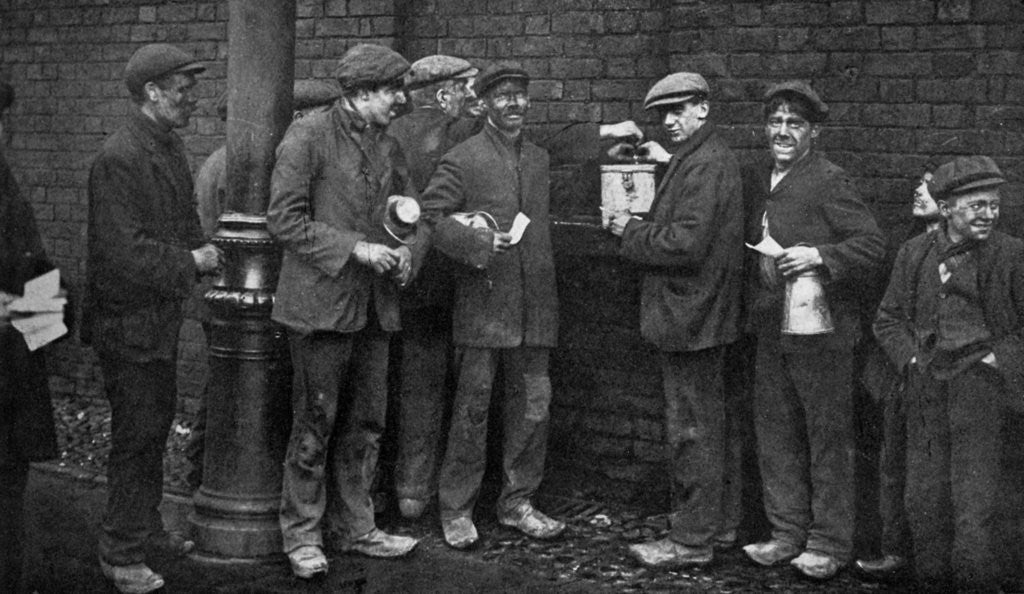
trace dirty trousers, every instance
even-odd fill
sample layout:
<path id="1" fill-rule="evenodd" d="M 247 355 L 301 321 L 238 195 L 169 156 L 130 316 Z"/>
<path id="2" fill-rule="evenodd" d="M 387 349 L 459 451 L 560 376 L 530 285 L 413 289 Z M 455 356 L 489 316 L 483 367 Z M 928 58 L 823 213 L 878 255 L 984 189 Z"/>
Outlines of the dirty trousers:
<path id="1" fill-rule="evenodd" d="M 282 498 L 279 518 L 285 553 L 307 544 L 323 546 L 323 521 L 325 514 L 344 542 L 349 542 L 375 528 L 371 490 L 376 469 L 387 404 L 386 381 L 390 334 L 383 331 L 375 323 L 355 333 L 315 332 L 311 334 L 289 333 L 293 370 L 293 422 L 283 469 Z"/>
<path id="2" fill-rule="evenodd" d="M 480 488 L 486 465 L 487 423 L 493 383 L 499 365 L 503 368 L 505 389 L 500 397 L 503 428 L 503 485 L 497 504 L 499 512 L 510 511 L 521 503 L 528 501 L 540 485 L 545 463 L 551 389 L 548 367 L 549 349 L 533 347 L 499 349 L 460 347 L 455 350 L 459 375 L 447 446 L 439 477 L 439 501 L 442 520 L 471 516 Z"/>
<path id="3" fill-rule="evenodd" d="M 907 396 L 907 463 L 906 504 L 914 546 L 915 569 L 919 579 L 941 581 L 954 579 L 962 586 L 996 589 L 1007 566 L 1003 555 L 1008 543 L 1001 529 L 1006 523 L 1000 503 L 1007 493 L 1000 466 L 1004 435 L 1002 404 L 1005 400 L 1000 374 L 980 362 L 947 381 L 940 381 L 915 370 L 911 372 Z"/>
<path id="4" fill-rule="evenodd" d="M 738 450 L 730 446 L 728 414 L 723 384 L 724 346 L 690 352 L 661 352 L 665 407 L 665 430 L 671 456 L 672 508 L 670 518 L 670 538 L 678 543 L 694 547 L 711 546 L 714 537 L 736 529 L 739 519 L 737 511 L 739 504 L 738 477 L 733 475 L 739 465 Z"/>
<path id="5" fill-rule="evenodd" d="M 828 554 L 845 563 L 851 558 L 854 521 L 854 428 L 852 412 L 852 353 L 847 350 L 822 350 L 810 352 L 782 352 L 777 342 L 761 340 L 757 348 L 754 411 L 759 463 L 763 485 L 765 510 L 772 527 L 772 538 L 808 550 Z"/>
<path id="6" fill-rule="evenodd" d="M 879 462 L 879 508 L 881 523 L 881 553 L 907 557 L 910 553 L 910 536 L 904 501 L 907 466 L 906 461 L 906 418 L 904 392 L 900 392 L 886 396 L 883 411 L 883 438 Z"/>
<path id="7" fill-rule="evenodd" d="M 108 464 L 108 498 L 98 541 L 99 556 L 110 565 L 129 565 L 145 561 L 144 546 L 149 538 L 159 536 L 164 530 L 159 508 L 163 492 L 163 456 L 176 405 L 176 366 L 174 361 L 131 362 L 100 352 L 100 361 L 111 411 L 111 447 Z"/>
<path id="8" fill-rule="evenodd" d="M 433 499 L 436 489 L 439 457 L 447 427 L 445 411 L 450 399 L 448 377 L 451 355 L 451 321 L 450 308 L 430 308 L 402 311 L 402 329 L 398 336 L 400 343 L 400 385 L 398 405 L 398 436 L 395 487 L 397 497 L 426 501 Z"/>

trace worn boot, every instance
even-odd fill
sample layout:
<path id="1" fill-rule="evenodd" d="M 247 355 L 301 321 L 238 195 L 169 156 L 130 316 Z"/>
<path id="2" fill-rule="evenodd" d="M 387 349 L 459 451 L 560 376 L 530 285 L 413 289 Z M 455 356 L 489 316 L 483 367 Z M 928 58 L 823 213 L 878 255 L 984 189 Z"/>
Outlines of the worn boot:
<path id="1" fill-rule="evenodd" d="M 778 540 L 772 540 L 764 542 L 748 544 L 742 548 L 750 559 L 759 564 L 765 566 L 772 566 L 792 559 L 796 557 L 800 554 L 800 548 L 792 544 Z"/>
<path id="2" fill-rule="evenodd" d="M 533 507 L 530 502 L 523 502 L 510 511 L 505 512 L 499 511 L 498 520 L 501 525 L 514 528 L 533 538 L 542 539 L 554 539 L 564 531 L 566 525 L 562 522 L 549 517 Z"/>
<path id="3" fill-rule="evenodd" d="M 713 557 L 712 547 L 691 547 L 677 543 L 668 538 L 659 540 L 628 546 L 629 555 L 645 566 L 653 568 L 677 568 L 691 566 L 705 565 L 711 562 Z"/>
<path id="4" fill-rule="evenodd" d="M 458 549 L 465 549 L 475 544 L 478 540 L 478 533 L 470 517 L 458 517 L 450 520 L 442 520 L 442 525 L 445 541 L 452 547 Z"/>
<path id="5" fill-rule="evenodd" d="M 341 547 L 343 552 L 356 552 L 370 557 L 381 558 L 392 558 L 404 556 L 413 550 L 419 541 L 411 537 L 388 534 L 378 528 L 374 529 Z"/>
<path id="6" fill-rule="evenodd" d="M 104 575 L 107 579 L 111 580 L 118 591 L 125 594 L 145 594 L 162 588 L 165 582 L 162 576 L 154 572 L 146 565 L 142 563 L 121 566 L 117 565 L 110 565 L 100 558 L 99 562 Z"/>
<path id="7" fill-rule="evenodd" d="M 844 565 L 843 563 L 833 556 L 820 552 L 807 550 L 790 562 L 790 564 L 807 577 L 819 580 L 825 580 L 833 578 Z"/>

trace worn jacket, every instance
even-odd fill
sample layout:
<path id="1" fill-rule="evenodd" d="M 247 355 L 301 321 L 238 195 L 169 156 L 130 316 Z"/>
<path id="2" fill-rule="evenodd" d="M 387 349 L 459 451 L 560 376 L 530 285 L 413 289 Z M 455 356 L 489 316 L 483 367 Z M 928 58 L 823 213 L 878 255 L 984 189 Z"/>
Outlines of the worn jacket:
<path id="1" fill-rule="evenodd" d="M 395 245 L 383 226 L 388 196 L 396 194 L 415 196 L 398 142 L 344 107 L 341 100 L 330 109 L 293 121 L 278 148 L 267 215 L 268 230 L 283 247 L 282 265 L 271 318 L 297 332 L 330 331 L 348 333 L 364 329 L 372 311 L 385 331 L 399 331 L 398 284 L 389 274 L 377 275 L 371 268 L 356 261 L 352 251 L 358 241 Z"/>
<path id="2" fill-rule="evenodd" d="M 1008 404 L 1024 412 L 1024 241 L 994 230 L 989 238 L 976 247 L 979 290 L 987 327 L 992 334 L 991 345 L 1000 372 L 1006 382 Z M 898 253 L 890 281 L 873 326 L 874 333 L 898 373 L 906 370 L 907 363 L 923 351 L 916 338 L 917 319 L 915 313 L 922 264 L 937 234 L 945 231 L 940 229 L 930 233 L 922 234 L 906 242 Z"/>
<path id="3" fill-rule="evenodd" d="M 170 360 L 175 356 L 183 302 L 197 280 L 197 269 L 190 252 L 204 243 L 193 196 L 193 181 L 182 141 L 173 131 L 165 130 L 138 110 L 133 110 L 126 125 L 106 140 L 90 171 L 88 187 L 89 203 L 88 258 L 87 262 L 88 290 L 84 312 L 90 318 L 82 329 L 96 347 L 132 360 Z"/>
<path id="4" fill-rule="evenodd" d="M 0 427 L 0 466 L 26 460 L 31 461 L 57 457 L 57 445 L 45 358 L 42 350 L 30 352 L 21 334 L 11 324 L 0 321 Z M 23 292 L 25 282 L 53 268 L 46 256 L 30 205 L 24 200 L 2 153 L 0 153 L 0 291 L 20 296 Z"/>
<path id="5" fill-rule="evenodd" d="M 445 155 L 433 176 L 423 197 L 426 219 L 432 227 L 435 248 L 467 266 L 456 282 L 453 329 L 453 340 L 458 345 L 491 348 L 526 346 L 553 347 L 557 341 L 557 299 L 550 233 L 549 198 L 549 160 L 547 152 L 521 137 L 512 142 L 489 124 L 481 132 L 457 146 Z M 490 231 L 468 228 L 448 216 L 462 211 L 485 211 L 493 217 L 501 231 L 508 231 L 517 213 L 522 212 L 531 220 L 521 240 L 506 253 L 495 254 L 491 252 Z"/>
<path id="6" fill-rule="evenodd" d="M 738 337 L 743 273 L 743 204 L 741 176 L 736 157 L 710 124 L 706 124 L 681 145 L 671 159 L 657 189 L 650 212 L 641 220 L 631 220 L 622 234 L 621 255 L 646 266 L 641 296 L 640 319 L 642 336 L 663 351 L 692 351 L 731 343 Z"/>
<path id="7" fill-rule="evenodd" d="M 805 245 L 817 248 L 822 258 L 826 299 L 835 327 L 831 334 L 808 336 L 781 335 L 781 347 L 786 350 L 851 349 L 860 337 L 860 302 L 870 296 L 863 294 L 863 283 L 881 270 L 885 255 L 885 240 L 874 218 L 860 197 L 852 180 L 846 172 L 813 150 L 791 168 L 774 189 L 770 189 L 771 164 L 756 165 L 745 170 L 745 188 L 748 210 L 747 241 L 754 245 L 761 240 L 761 221 L 766 212 L 770 235 L 784 248 Z M 748 266 L 749 327 L 761 337 L 778 339 L 781 333 L 785 288 L 785 283 L 772 287 L 763 284 L 755 266 Z"/>

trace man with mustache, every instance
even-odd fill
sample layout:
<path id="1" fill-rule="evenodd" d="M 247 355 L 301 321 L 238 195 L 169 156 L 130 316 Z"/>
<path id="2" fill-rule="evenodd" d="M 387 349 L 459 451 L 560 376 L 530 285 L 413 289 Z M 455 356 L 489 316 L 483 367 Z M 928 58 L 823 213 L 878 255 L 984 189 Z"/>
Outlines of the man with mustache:
<path id="1" fill-rule="evenodd" d="M 770 540 L 745 546 L 745 553 L 758 564 L 769 566 L 788 561 L 803 574 L 818 579 L 830 578 L 851 559 L 854 515 L 853 348 L 860 335 L 859 284 L 878 272 L 886 251 L 883 236 L 848 175 L 812 148 L 829 109 L 811 87 L 802 81 L 788 81 L 769 87 L 764 99 L 765 132 L 772 163 L 748 169 L 745 191 L 749 209 L 748 242 L 756 243 L 769 236 L 783 248 L 781 254 L 760 255 L 748 286 L 749 324 L 757 339 L 754 412 L 765 507 L 772 528 Z M 835 328 L 811 335 L 783 332 L 786 285 L 802 275 L 814 274 L 823 286 L 825 305 Z"/>
<path id="2" fill-rule="evenodd" d="M 677 147 L 672 155 L 654 141 L 644 144 L 653 158 L 668 165 L 648 214 L 641 219 L 622 212 L 610 219 L 610 232 L 622 238 L 621 255 L 645 267 L 640 309 L 641 335 L 660 350 L 665 402 L 665 434 L 670 448 L 672 497 L 671 530 L 665 539 L 629 546 L 629 554 L 648 567 L 668 568 L 711 563 L 714 549 L 734 546 L 740 517 L 738 447 L 731 447 L 727 437 L 730 413 L 723 385 L 725 346 L 738 339 L 743 279 L 743 199 L 739 163 L 713 124 L 708 123 L 710 87 L 700 74 L 681 72 L 663 78 L 649 90 L 643 107 L 657 110 L 666 132 Z"/>
<path id="3" fill-rule="evenodd" d="M 111 449 L 108 468 L 109 494 L 99 538 L 99 561 L 104 573 L 121 592 L 147 592 L 161 588 L 165 580 L 146 565 L 147 554 L 157 551 L 186 554 L 194 544 L 164 530 L 159 510 L 163 486 L 162 457 L 176 405 L 176 356 L 183 305 L 200 275 L 217 271 L 223 254 L 204 239 L 193 201 L 193 181 L 183 143 L 173 130 L 186 127 L 196 107 L 196 75 L 205 68 L 180 48 L 164 44 L 151 44 L 138 49 L 128 61 L 124 78 L 135 107 L 125 125 L 107 139 L 91 168 L 88 185 L 89 208 L 86 316 L 82 331 L 98 353 L 111 410 Z"/>
<path id="4" fill-rule="evenodd" d="M 927 591 L 994 591 L 1020 567 L 1007 559 L 1012 537 L 1002 529 L 1019 524 L 1019 510 L 1004 517 L 1003 500 L 1009 491 L 1001 465 L 1008 411 L 1024 411 L 1024 242 L 994 230 L 1000 207 L 999 188 L 1006 180 L 992 159 L 981 156 L 958 157 L 938 167 L 928 185 L 943 218 L 939 228 L 915 237 L 901 247 L 874 325 L 874 332 L 890 360 L 906 380 L 907 472 L 905 501 L 913 545 L 914 571 Z"/>

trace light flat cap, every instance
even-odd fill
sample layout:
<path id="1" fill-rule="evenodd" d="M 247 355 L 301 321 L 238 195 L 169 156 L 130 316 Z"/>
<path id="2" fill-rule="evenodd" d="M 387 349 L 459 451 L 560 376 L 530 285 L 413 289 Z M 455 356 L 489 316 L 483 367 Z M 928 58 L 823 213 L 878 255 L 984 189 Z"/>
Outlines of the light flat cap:
<path id="1" fill-rule="evenodd" d="M 530 80 L 530 76 L 518 62 L 510 61 L 499 61 L 486 66 L 474 84 L 474 90 L 478 96 L 482 96 L 491 88 L 506 80 L 519 80 L 524 84 L 528 84 Z"/>
<path id="2" fill-rule="evenodd" d="M 205 66 L 188 53 L 172 45 L 158 43 L 145 45 L 134 52 L 127 64 L 125 71 L 125 83 L 130 92 L 137 95 L 141 93 L 144 86 L 147 82 L 156 80 L 166 75 L 177 72 L 185 72 L 197 73 L 205 70 Z"/>
<path id="3" fill-rule="evenodd" d="M 805 82 L 798 80 L 791 80 L 775 84 L 769 87 L 764 96 L 765 103 L 769 102 L 773 97 L 780 94 L 800 97 L 811 108 L 810 120 L 814 122 L 821 122 L 828 118 L 829 109 L 828 105 L 824 103 L 818 94 Z"/>
<path id="4" fill-rule="evenodd" d="M 335 76 L 344 88 L 379 85 L 395 82 L 405 83 L 401 80 L 408 71 L 410 66 L 407 60 L 395 51 L 382 45 L 365 43 L 353 46 L 342 56 L 335 72 Z"/>
<path id="5" fill-rule="evenodd" d="M 681 103 L 697 95 L 707 96 L 710 92 L 709 87 L 705 79 L 700 74 L 685 72 L 678 72 L 666 76 L 653 85 L 646 97 L 644 103 L 644 109 L 649 109 L 659 106 Z"/>
<path id="6" fill-rule="evenodd" d="M 936 168 L 931 179 L 928 183 L 929 192 L 935 200 L 942 200 L 974 190 L 998 186 L 1004 184 L 1006 180 L 1001 171 L 993 160 L 986 156 L 960 156 Z"/>
<path id="7" fill-rule="evenodd" d="M 442 55 L 432 55 L 420 59 L 412 63 L 407 82 L 407 88 L 412 90 L 424 87 L 441 81 L 459 79 L 468 79 L 477 75 L 480 71 L 466 60 L 452 56 Z"/>

